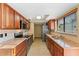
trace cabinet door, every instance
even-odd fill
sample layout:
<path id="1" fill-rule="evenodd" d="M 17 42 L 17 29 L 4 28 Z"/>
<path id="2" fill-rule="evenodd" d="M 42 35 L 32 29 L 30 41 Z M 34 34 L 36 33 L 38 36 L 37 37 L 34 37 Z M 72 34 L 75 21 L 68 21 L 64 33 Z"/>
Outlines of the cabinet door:
<path id="1" fill-rule="evenodd" d="M 27 21 L 28 20 L 24 18 L 25 25 L 25 29 L 28 29 L 29 31 L 30 27 L 30 23 L 31 22 Z"/>
<path id="2" fill-rule="evenodd" d="M 49 48 L 49 38 L 47 36 L 46 43 L 48 50 Z"/>
<path id="3" fill-rule="evenodd" d="M 51 45 L 51 55 L 54 56 L 54 42 L 52 40 Z"/>
<path id="4" fill-rule="evenodd" d="M 48 48 L 50 52 L 51 53 L 52 53 L 51 50 L 51 44 L 52 46 L 51 40 L 52 39 L 48 38 Z"/>
<path id="5" fill-rule="evenodd" d="M 20 29 L 20 15 L 19 14 L 15 12 L 15 29 Z"/>
<path id="6" fill-rule="evenodd" d="M 8 17 L 8 8 L 6 4 L 2 4 L 2 28 L 5 29 L 6 27 L 6 20 L 8 19 L 7 15 Z"/>
<path id="7" fill-rule="evenodd" d="M 0 2 L 0 29 L 2 29 L 2 4 Z"/>
<path id="8" fill-rule="evenodd" d="M 58 50 L 59 50 L 57 45 L 56 44 L 55 42 L 54 45 L 54 56 L 58 56 L 59 52 Z"/>
<path id="9" fill-rule="evenodd" d="M 14 52 L 15 50 L 14 55 L 19 56 L 26 55 L 27 53 L 27 44 L 25 39 L 23 42 L 22 42 L 14 48 Z"/>
<path id="10" fill-rule="evenodd" d="M 63 50 L 60 46 L 55 43 L 54 44 L 54 56 L 63 56 Z"/>
<path id="11" fill-rule="evenodd" d="M 13 29 L 14 27 L 14 18 L 15 20 L 14 15 L 14 10 L 10 8 L 9 7 L 9 12 L 8 17 L 9 17 L 7 21 L 6 20 L 7 24 L 7 28 L 9 29 Z"/>
<path id="12" fill-rule="evenodd" d="M 48 23 L 48 28 L 51 30 L 55 30 L 55 20 L 49 20 Z"/>
<path id="13" fill-rule="evenodd" d="M 26 21 L 28 22 L 26 23 L 27 29 L 30 29 L 30 22 Z"/>
<path id="14" fill-rule="evenodd" d="M 2 28 L 5 29 L 12 29 L 14 25 L 14 12 L 8 5 L 4 4 L 3 5 L 3 11 L 2 16 L 3 14 L 2 24 Z"/>

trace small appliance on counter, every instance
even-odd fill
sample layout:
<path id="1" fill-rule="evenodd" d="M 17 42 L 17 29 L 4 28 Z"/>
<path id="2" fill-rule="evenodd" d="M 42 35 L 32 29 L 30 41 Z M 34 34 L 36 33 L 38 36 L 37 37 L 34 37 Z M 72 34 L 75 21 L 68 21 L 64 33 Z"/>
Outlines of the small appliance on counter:
<path id="1" fill-rule="evenodd" d="M 14 37 L 17 38 L 22 38 L 23 36 L 23 32 L 17 32 L 19 33 L 14 33 Z"/>

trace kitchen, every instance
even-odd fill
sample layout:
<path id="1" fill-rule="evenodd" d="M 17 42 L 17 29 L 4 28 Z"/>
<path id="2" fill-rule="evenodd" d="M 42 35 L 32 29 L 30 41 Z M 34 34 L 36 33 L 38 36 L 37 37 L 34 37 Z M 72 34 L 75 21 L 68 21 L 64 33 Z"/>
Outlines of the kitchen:
<path id="1" fill-rule="evenodd" d="M 42 3 L 34 4 L 28 3 L 30 4 L 24 3 L 25 4 L 21 3 L 0 3 L 0 20 L 1 18 L 0 23 L 0 56 L 79 56 L 79 34 L 78 36 L 79 32 L 79 4 L 77 3 L 59 3 L 57 4 L 58 3 L 49 4 L 51 3 L 46 4 Z M 25 8 L 24 7 L 24 6 L 28 6 Z M 35 11 L 38 9 L 38 12 Z M 39 7 L 42 6 L 44 7 Z M 25 9 L 21 9 L 22 8 L 23 8 Z M 44 14 L 41 14 L 42 13 Z"/>

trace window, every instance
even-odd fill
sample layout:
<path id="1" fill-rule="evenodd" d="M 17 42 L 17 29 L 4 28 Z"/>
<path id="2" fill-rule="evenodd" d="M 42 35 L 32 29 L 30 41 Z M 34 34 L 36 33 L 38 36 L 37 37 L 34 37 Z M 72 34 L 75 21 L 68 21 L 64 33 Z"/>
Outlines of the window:
<path id="1" fill-rule="evenodd" d="M 76 13 L 72 13 L 74 14 L 71 14 L 67 16 L 57 20 L 57 30 L 60 32 L 73 33 L 77 32 L 76 31 Z"/>
<path id="2" fill-rule="evenodd" d="M 64 32 L 64 19 L 62 18 L 58 20 L 58 31 L 60 32 Z"/>
<path id="3" fill-rule="evenodd" d="M 76 13 L 74 13 L 70 15 L 65 17 L 65 32 L 72 33 L 76 31 Z"/>

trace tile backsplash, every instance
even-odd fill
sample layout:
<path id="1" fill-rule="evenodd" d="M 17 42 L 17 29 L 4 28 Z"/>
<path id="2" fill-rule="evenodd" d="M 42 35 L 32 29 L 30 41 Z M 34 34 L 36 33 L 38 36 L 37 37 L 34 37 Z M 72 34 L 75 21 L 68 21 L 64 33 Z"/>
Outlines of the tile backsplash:
<path id="1" fill-rule="evenodd" d="M 21 30 L 0 30 L 0 35 L 1 33 L 0 38 L 0 43 L 4 41 L 11 40 L 9 39 L 14 39 L 14 33 L 17 33 L 23 31 Z"/>

